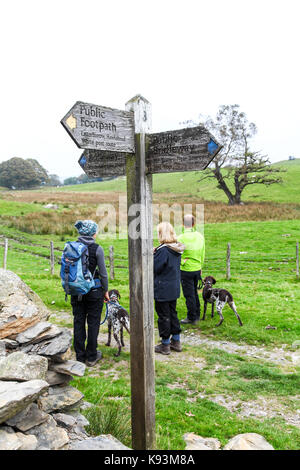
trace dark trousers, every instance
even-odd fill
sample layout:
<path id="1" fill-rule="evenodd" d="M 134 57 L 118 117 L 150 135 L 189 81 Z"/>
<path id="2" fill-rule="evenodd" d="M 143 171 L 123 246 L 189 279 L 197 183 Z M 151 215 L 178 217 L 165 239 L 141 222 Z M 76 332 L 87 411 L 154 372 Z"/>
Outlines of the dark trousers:
<path id="1" fill-rule="evenodd" d="M 71 296 L 71 301 L 74 319 L 74 347 L 76 355 L 76 360 L 81 361 L 94 361 L 97 356 L 97 340 L 99 332 L 103 302 L 103 291 L 100 296 L 98 292 L 95 296 L 92 292 L 83 296 L 80 302 L 76 296 Z M 86 332 L 86 322 L 87 324 L 87 335 Z M 87 338 L 87 344 L 85 344 Z"/>
<path id="2" fill-rule="evenodd" d="M 195 321 L 200 319 L 200 304 L 198 292 L 197 288 L 199 280 L 201 276 L 201 271 L 195 271 L 191 272 L 185 271 L 181 271 L 181 284 L 184 297 L 185 297 L 187 310 L 187 318 L 191 321 Z"/>
<path id="3" fill-rule="evenodd" d="M 155 300 L 155 309 L 157 313 L 158 317 L 158 326 L 159 334 L 162 339 L 168 339 L 172 335 L 179 334 L 181 331 L 179 320 L 177 316 L 176 305 L 176 300 L 170 301 L 162 302 Z"/>

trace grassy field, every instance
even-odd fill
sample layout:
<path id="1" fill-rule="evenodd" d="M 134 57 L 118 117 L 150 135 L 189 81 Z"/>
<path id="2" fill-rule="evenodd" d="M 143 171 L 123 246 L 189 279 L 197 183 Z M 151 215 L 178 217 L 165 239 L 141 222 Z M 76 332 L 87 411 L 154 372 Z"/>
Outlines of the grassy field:
<path id="1" fill-rule="evenodd" d="M 300 323 L 299 316 L 300 302 L 299 283 L 296 278 L 296 241 L 299 237 L 299 220 L 292 221 L 250 222 L 226 224 L 209 224 L 205 225 L 206 257 L 203 275 L 213 275 L 217 280 L 217 285 L 228 288 L 232 291 L 241 316 L 245 325 L 241 329 L 229 308 L 225 308 L 225 321 L 221 328 L 215 328 L 216 320 L 209 317 L 201 326 L 201 331 L 214 337 L 247 342 L 251 344 L 268 344 L 272 345 L 284 343 L 290 344 L 300 337 Z M 59 265 L 56 266 L 56 273 L 54 277 L 49 276 L 49 250 L 50 240 L 54 241 L 56 257 L 58 261 L 64 243 L 60 236 L 50 235 L 45 236 L 28 234 L 2 226 L 1 231 L 2 235 L 14 239 L 9 241 L 8 268 L 16 272 L 35 290 L 39 293 L 49 308 L 69 309 L 71 307 L 65 304 L 59 282 Z M 128 261 L 127 240 L 102 240 L 101 243 L 108 257 L 108 246 L 113 244 L 116 258 L 116 279 L 111 285 L 119 288 L 124 306 L 128 308 Z M 226 281 L 226 251 L 228 241 L 232 246 L 231 268 L 232 280 Z M 179 317 L 184 318 L 186 314 L 184 300 L 182 296 L 178 302 Z M 268 324 L 276 327 L 276 330 L 264 330 Z M 0 256 L 4 247 L 0 247 Z"/>
<path id="2" fill-rule="evenodd" d="M 201 172 L 192 172 L 178 173 L 158 174 L 153 176 L 153 192 L 159 194 L 163 193 L 168 194 L 176 193 L 189 198 L 194 197 L 208 201 L 213 200 L 227 202 L 224 192 L 216 188 L 216 183 L 214 179 L 210 179 L 199 183 Z M 269 186 L 259 185 L 248 186 L 243 193 L 242 201 L 268 201 L 284 203 L 300 203 L 299 181 L 300 179 L 300 158 L 292 161 L 285 161 L 274 164 L 275 167 L 279 167 L 286 171 L 281 174 L 284 183 Z M 52 191 L 74 191 L 78 192 L 101 191 L 115 192 L 126 191 L 126 180 L 124 176 L 114 180 L 61 187 Z"/>
<path id="3" fill-rule="evenodd" d="M 256 416 L 243 416 L 236 411 L 232 412 L 211 399 L 217 395 L 223 395 L 231 402 L 239 400 L 240 406 L 251 402 L 259 406 L 263 400 L 267 400 L 270 406 L 282 408 L 283 415 L 296 412 L 299 407 L 299 369 L 292 362 L 288 368 L 238 354 L 229 354 L 218 349 L 185 345 L 182 355 L 173 356 L 169 361 L 156 360 L 156 404 L 157 448 L 162 449 L 184 449 L 183 433 L 191 432 L 208 437 L 218 437 L 223 445 L 234 435 L 244 432 L 256 432 L 263 435 L 276 449 L 300 449 L 300 430 L 279 417 L 260 419 Z M 185 330 L 211 339 L 263 347 L 269 350 L 283 346 L 292 353 L 294 342 L 300 339 L 300 301 L 299 282 L 296 278 L 295 246 L 299 237 L 300 217 L 293 220 L 269 220 L 222 223 L 209 223 L 205 224 L 206 257 L 203 275 L 211 274 L 217 278 L 217 286 L 230 288 L 245 326 L 239 327 L 236 318 L 227 306 L 224 310 L 225 321 L 221 327 L 216 328 L 217 318 L 211 319 L 210 315 L 198 326 L 186 327 Z M 20 221 L 27 219 L 37 220 L 44 225 L 43 207 L 40 201 L 24 203 L 20 201 L 6 200 L 0 202 L 1 217 L 0 222 L 0 259 L 3 255 L 3 237 L 9 237 L 8 268 L 14 271 L 39 294 L 52 313 L 51 321 L 72 328 L 71 305 L 64 302 L 64 295 L 60 285 L 59 267 L 56 263 L 54 276 L 50 276 L 49 249 L 50 240 L 54 240 L 56 261 L 58 260 L 65 242 L 72 235 L 56 233 L 55 215 L 49 215 L 48 227 L 44 234 L 32 233 L 30 226 L 26 232 Z M 84 377 L 76 379 L 71 383 L 83 392 L 86 400 L 96 405 L 88 413 L 91 424 L 90 433 L 113 432 L 126 444 L 130 446 L 130 393 L 129 352 L 123 350 L 119 359 L 112 356 L 116 349 L 104 347 L 102 340 L 99 346 L 105 356 L 99 367 L 88 369 Z M 114 245 L 115 252 L 116 278 L 109 286 L 120 289 L 123 306 L 129 309 L 127 240 L 114 240 L 106 239 L 100 241 L 107 256 L 109 245 Z M 232 248 L 231 270 L 232 280 L 226 281 L 226 248 L 229 241 Z M 185 300 L 181 297 L 177 303 L 179 319 L 186 317 Z M 67 207 L 61 206 L 58 211 L 63 215 L 65 210 L 73 211 L 72 202 Z M 73 218 L 84 213 L 86 206 L 77 206 L 78 214 L 73 212 Z M 106 334 L 105 324 L 100 330 Z M 19 230 L 12 221 L 18 221 Z M 275 329 L 265 329 L 269 324 Z M 130 342 L 126 333 L 125 343 Z"/>

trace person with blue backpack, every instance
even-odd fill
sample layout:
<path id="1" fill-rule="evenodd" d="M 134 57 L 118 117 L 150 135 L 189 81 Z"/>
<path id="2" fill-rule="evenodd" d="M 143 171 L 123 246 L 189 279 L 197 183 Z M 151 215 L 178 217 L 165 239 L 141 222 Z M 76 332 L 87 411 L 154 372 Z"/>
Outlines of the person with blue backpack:
<path id="1" fill-rule="evenodd" d="M 74 223 L 79 235 L 78 240 L 74 242 L 66 242 L 61 261 L 61 275 L 62 285 L 65 291 L 66 295 L 71 295 L 71 302 L 74 319 L 74 347 L 76 355 L 76 360 L 84 363 L 89 367 L 94 366 L 102 357 L 102 353 L 97 350 L 97 340 L 99 331 L 104 299 L 109 300 L 108 291 L 108 278 L 106 268 L 103 248 L 95 242 L 98 226 L 93 220 L 80 220 Z"/>

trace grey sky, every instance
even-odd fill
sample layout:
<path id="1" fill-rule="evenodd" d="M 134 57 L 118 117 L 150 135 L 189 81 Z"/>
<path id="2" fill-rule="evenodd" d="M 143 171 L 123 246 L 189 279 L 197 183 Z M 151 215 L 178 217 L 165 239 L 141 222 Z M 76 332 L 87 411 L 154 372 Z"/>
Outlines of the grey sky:
<path id="1" fill-rule="evenodd" d="M 272 1 L 266 0 L 208 0 L 159 0 L 115 0 L 111 2 L 99 0 L 65 0 L 46 2 L 32 0 L 1 2 L 0 23 L 1 57 L 1 142 L 0 161 L 16 156 L 24 158 L 36 158 L 50 172 L 65 177 L 82 173 L 77 161 L 82 151 L 78 149 L 60 124 L 61 119 L 77 100 L 124 110 L 124 103 L 139 92 L 152 103 L 154 132 L 179 128 L 179 122 L 190 119 L 196 120 L 199 114 L 214 115 L 221 104 L 240 104 L 241 108 L 258 127 L 258 134 L 253 143 L 253 148 L 269 155 L 271 161 L 286 160 L 290 154 L 300 158 L 299 119 L 300 100 L 299 95 L 300 72 L 299 57 L 299 0 Z"/>

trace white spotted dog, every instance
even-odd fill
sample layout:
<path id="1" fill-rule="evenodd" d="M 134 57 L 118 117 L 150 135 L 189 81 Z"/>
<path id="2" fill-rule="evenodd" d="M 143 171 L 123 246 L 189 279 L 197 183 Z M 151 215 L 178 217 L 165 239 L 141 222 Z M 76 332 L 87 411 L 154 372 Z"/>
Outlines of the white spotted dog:
<path id="1" fill-rule="evenodd" d="M 121 297 L 119 291 L 115 289 L 109 290 L 109 296 L 110 300 L 107 304 L 107 310 L 108 332 L 108 341 L 105 346 L 110 346 L 111 340 L 111 330 L 113 327 L 113 335 L 118 345 L 118 351 L 115 355 L 115 358 L 119 356 L 121 351 L 121 347 L 125 345 L 123 339 L 123 326 L 130 335 L 130 325 L 128 312 L 119 304 L 119 300 Z"/>
<path id="2" fill-rule="evenodd" d="M 244 326 L 238 313 L 232 296 L 230 292 L 224 289 L 212 288 L 212 285 L 216 283 L 215 278 L 211 276 L 207 276 L 204 280 L 204 285 L 202 295 L 204 302 L 204 311 L 203 315 L 202 320 L 205 320 L 206 313 L 207 307 L 207 303 L 212 303 L 212 311 L 211 316 L 213 319 L 214 313 L 214 304 L 216 303 L 217 314 L 218 313 L 220 317 L 220 322 L 215 326 L 220 326 L 224 320 L 222 313 L 224 307 L 228 302 L 228 304 L 235 314 L 239 322 L 240 326 Z"/>

